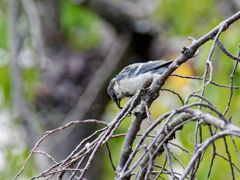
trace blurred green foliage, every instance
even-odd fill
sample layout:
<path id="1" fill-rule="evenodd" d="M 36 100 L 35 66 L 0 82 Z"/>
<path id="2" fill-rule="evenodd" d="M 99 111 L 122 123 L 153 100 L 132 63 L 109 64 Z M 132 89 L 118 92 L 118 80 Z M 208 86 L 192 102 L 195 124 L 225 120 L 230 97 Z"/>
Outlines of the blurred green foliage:
<path id="1" fill-rule="evenodd" d="M 39 82 L 40 79 L 38 69 L 35 67 L 30 67 L 32 68 L 28 68 L 23 71 L 22 76 L 24 84 L 24 95 L 26 99 L 30 102 L 34 103 L 35 97 L 35 93 L 36 93 L 35 89 L 36 87 L 36 83 Z"/>
<path id="2" fill-rule="evenodd" d="M 10 81 L 11 83 L 10 79 L 9 70 L 9 65 L 3 65 L 5 66 L 0 66 L 0 73 L 1 71 L 0 80 L 0 88 L 3 93 L 3 98 L 1 104 L 4 106 L 10 107 L 10 100 L 11 96 L 10 92 L 11 88 Z"/>
<path id="3" fill-rule="evenodd" d="M 83 6 L 77 5 L 73 3 L 69 0 L 62 0 L 60 4 L 61 28 L 64 34 L 67 39 L 69 44 L 72 48 L 73 49 L 77 51 L 82 50 L 84 50 L 98 46 L 100 41 L 100 36 L 99 31 L 101 28 L 98 16 Z"/>
<path id="4" fill-rule="evenodd" d="M 5 168 L 0 174 L 0 179 L 4 179 L 8 180 L 13 179 L 22 167 L 24 161 L 25 161 L 29 154 L 29 149 L 26 147 L 21 147 L 21 145 L 19 143 L 18 146 L 14 145 L 11 145 L 5 148 L 4 152 L 3 152 L 7 161 L 5 163 Z M 36 165 L 33 158 L 28 162 L 28 167 L 32 167 L 30 168 L 26 168 L 24 171 L 24 173 L 19 179 L 25 180 L 23 179 L 28 179 L 34 176 L 38 173 L 36 169 L 37 169 L 35 165 Z"/>
<path id="5" fill-rule="evenodd" d="M 223 19 L 219 13 L 217 7 L 216 1 L 212 0 L 205 1 L 191 0 L 179 1 L 169 0 L 166 1 L 160 1 L 158 8 L 157 6 L 156 14 L 153 15 L 155 20 L 156 19 L 161 22 L 159 26 L 167 27 L 169 31 L 165 31 L 168 35 L 173 36 L 179 35 L 194 36 L 198 36 L 194 38 L 200 38 L 204 33 L 206 33 L 221 22 Z"/>
<path id="6" fill-rule="evenodd" d="M 156 9 L 150 16 L 149 20 L 155 25 L 160 27 L 161 32 L 160 36 L 167 40 L 173 38 L 177 41 L 184 38 L 180 47 L 184 47 L 188 36 L 198 38 L 204 35 L 226 18 L 224 18 L 218 7 L 220 5 L 214 0 L 193 0 L 177 1 L 171 0 L 161 1 L 159 0 Z M 72 3 L 70 0 L 62 0 L 59 7 L 61 19 L 60 18 L 61 29 L 71 48 L 76 51 L 82 51 L 97 47 L 101 41 L 101 18 L 83 6 Z M 9 71 L 8 38 L 8 24 L 7 1 L 0 1 L 0 90 L 4 96 L 0 98 L 1 109 L 7 109 L 11 114 L 11 79 Z M 0 179 L 12 179 L 20 169 L 28 154 L 28 150 L 25 146 L 17 155 L 13 150 L 17 147 L 10 142 L 5 147 L 1 147 L 1 151 L 5 156 L 5 168 L 1 169 L 0 174 Z M 230 75 L 235 63 L 225 55 L 216 47 L 212 59 L 214 68 L 213 75 L 213 80 L 219 84 L 230 85 Z M 179 68 L 178 73 L 185 75 L 191 75 L 202 76 L 205 68 L 206 60 L 212 44 L 212 42 L 208 42 L 201 47 L 199 54 L 203 55 L 188 61 L 189 63 Z M 153 104 L 150 110 L 153 121 L 162 114 L 174 108 L 180 107 L 181 103 L 177 97 L 167 92 L 161 92 L 161 96 Z M 222 112 L 225 110 L 229 96 L 231 90 L 224 88 L 220 88 L 213 85 L 206 86 L 205 96 Z M 40 80 L 39 73 L 36 67 L 23 67 L 24 95 L 30 102 L 34 100 L 34 92 L 36 83 Z M 184 97 L 188 96 L 188 92 L 196 91 L 201 85 L 201 81 L 193 80 L 181 80 L 177 78 L 171 78 L 167 81 L 165 86 L 178 92 Z M 230 52 L 237 56 L 240 39 L 239 32 L 240 22 L 237 22 L 221 35 L 220 39 Z M 196 123 L 192 122 L 185 125 L 182 131 L 177 132 L 176 137 L 173 142 L 181 145 L 193 154 L 193 148 L 195 124 Z M 211 175 L 209 179 L 229 179 L 231 173 L 228 162 L 217 156 L 214 163 Z M 240 95 L 239 90 L 234 90 L 232 101 L 227 117 L 233 115 L 232 122 L 240 127 L 238 119 L 240 116 Z M 212 151 L 211 145 L 206 152 L 197 175 L 197 179 L 206 179 L 209 168 Z M 119 156 L 124 137 L 109 140 L 109 145 L 112 153 L 113 163 L 117 166 Z M 110 121 L 115 117 L 118 109 L 114 103 L 109 103 L 101 120 Z M 108 154 L 105 150 L 104 160 L 104 179 L 113 179 L 114 173 L 108 160 Z M 186 166 L 191 156 L 175 147 L 170 145 L 172 151 L 177 154 L 184 164 Z M 229 148 L 234 164 L 239 167 L 240 163 L 230 138 L 227 138 Z M 123 121 L 116 133 L 126 133 L 131 121 L 131 116 Z M 216 141 L 217 152 L 227 157 L 223 140 Z M 35 168 L 26 168 L 22 179 L 28 179 L 37 173 Z M 240 69 L 238 68 L 234 77 L 234 84 L 240 87 Z M 209 137 L 208 127 L 203 125 L 203 140 Z M 177 54 L 169 54 L 164 57 L 169 59 L 180 54 L 181 50 L 180 48 Z M 149 126 L 145 121 L 140 132 L 143 132 Z M 161 156 L 158 161 L 161 166 L 165 156 Z M 236 179 L 240 179 L 239 173 L 234 169 Z M 174 166 L 179 167 L 179 171 L 183 170 L 178 163 L 173 163 Z M 34 167 L 32 159 L 27 167 Z M 236 143 L 239 149 L 240 140 L 236 138 Z M 196 98 L 192 98 L 190 102 L 196 101 Z M 26 45 L 30 49 L 32 49 L 31 45 Z M 123 105 L 127 100 L 122 101 Z M 18 133 L 22 133 L 20 129 Z"/>
<path id="7" fill-rule="evenodd" d="M 2 12 L 0 15 L 0 20 L 1 18 L 0 25 L 0 36 L 1 34 L 0 48 L 2 48 L 6 50 L 8 49 L 8 31 L 7 14 L 6 16 L 5 12 Z"/>

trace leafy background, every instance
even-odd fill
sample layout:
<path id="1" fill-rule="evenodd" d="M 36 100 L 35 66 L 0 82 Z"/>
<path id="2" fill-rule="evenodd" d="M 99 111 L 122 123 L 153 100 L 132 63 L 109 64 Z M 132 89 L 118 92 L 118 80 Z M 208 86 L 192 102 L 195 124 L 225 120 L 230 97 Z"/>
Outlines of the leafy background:
<path id="1" fill-rule="evenodd" d="M 158 36 L 169 50 L 161 59 L 173 60 L 180 54 L 182 47 L 187 46 L 191 43 L 186 37 L 199 38 L 208 32 L 226 18 L 236 12 L 235 8 L 227 4 L 228 0 L 205 0 L 199 1 L 195 0 L 175 1 L 171 0 L 159 1 L 149 1 L 150 5 L 154 6 L 153 10 L 148 16 L 148 20 L 152 26 L 160 32 Z M 23 162 L 28 155 L 29 148 L 24 140 L 25 133 L 12 110 L 13 105 L 11 93 L 12 91 L 10 69 L 10 60 L 8 40 L 9 35 L 8 22 L 8 0 L 1 0 L 0 3 L 0 135 L 0 179 L 13 179 L 21 167 Z M 103 20 L 96 14 L 84 6 L 77 4 L 73 1 L 67 0 L 61 0 L 59 8 L 61 29 L 72 50 L 78 52 L 83 52 L 99 47 L 104 40 L 100 32 L 102 27 Z M 27 39 L 24 43 L 24 49 L 21 55 L 20 64 L 22 69 L 24 93 L 26 99 L 29 104 L 34 103 L 35 91 L 38 84 L 41 80 L 39 76 L 39 71 L 34 60 L 32 53 L 32 46 Z M 216 47 L 212 59 L 214 70 L 213 79 L 216 83 L 230 85 L 230 76 L 235 62 L 227 57 Z M 183 75 L 194 76 L 202 76 L 205 68 L 205 64 L 212 42 L 208 42 L 199 49 L 200 56 L 190 60 L 179 68 L 176 73 Z M 181 103 L 177 97 L 167 92 L 162 91 L 160 96 L 153 104 L 150 111 L 152 120 L 171 109 L 180 107 Z M 185 98 L 190 92 L 197 90 L 201 85 L 201 81 L 182 79 L 176 77 L 172 77 L 166 82 L 165 87 L 170 88 L 178 92 Z M 206 97 L 222 112 L 225 110 L 230 93 L 229 89 L 209 85 L 206 89 Z M 240 41 L 239 31 L 240 27 L 240 21 L 238 21 L 225 32 L 221 35 L 220 39 L 227 48 L 232 54 L 237 55 Z M 184 126 L 183 130 L 177 133 L 174 142 L 184 147 L 193 153 L 195 123 L 189 123 Z M 212 173 L 209 179 L 228 179 L 232 176 L 228 162 L 217 156 L 213 166 Z M 232 122 L 236 125 L 240 126 L 240 122 L 238 118 L 240 115 L 240 94 L 239 90 L 234 90 L 232 102 L 227 117 L 232 116 Z M 206 179 L 210 164 L 211 154 L 211 145 L 206 152 L 197 175 L 197 179 Z M 110 140 L 109 145 L 112 152 L 114 165 L 117 165 L 123 139 L 123 137 Z M 101 120 L 109 122 L 113 119 L 118 109 L 111 99 L 107 105 Z M 34 159 L 31 159 L 20 178 L 21 180 L 28 179 L 39 172 L 34 162 Z M 103 175 L 102 179 L 113 179 L 114 173 L 108 160 L 107 152 L 105 152 L 103 163 Z M 175 152 L 186 166 L 191 157 L 190 155 L 172 146 L 171 151 Z M 240 168 L 240 163 L 230 138 L 227 138 L 229 147 L 234 164 Z M 125 119 L 116 133 L 126 133 L 131 121 L 131 117 Z M 223 140 L 216 141 L 217 152 L 227 157 Z M 234 78 L 234 85 L 240 86 L 240 69 L 237 68 Z M 23 15 L 21 18 L 21 27 L 28 30 L 27 17 Z M 203 128 L 203 138 L 206 139 L 209 135 L 206 125 Z M 176 161 L 173 165 L 181 172 L 183 169 Z M 237 146 L 240 150 L 240 140 L 235 138 Z M 141 131 L 147 128 L 148 124 L 144 123 Z M 239 172 L 235 171 L 236 179 L 240 178 Z M 159 160 L 160 165 L 163 161 L 162 156 Z M 122 4 L 121 0 L 113 3 Z M 127 103 L 127 99 L 121 103 Z"/>

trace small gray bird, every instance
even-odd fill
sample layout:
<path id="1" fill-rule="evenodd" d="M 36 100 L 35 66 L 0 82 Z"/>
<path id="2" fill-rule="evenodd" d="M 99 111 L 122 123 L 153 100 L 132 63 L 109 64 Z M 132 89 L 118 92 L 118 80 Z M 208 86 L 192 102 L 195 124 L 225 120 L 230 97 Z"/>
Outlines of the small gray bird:
<path id="1" fill-rule="evenodd" d="M 149 77 L 150 75 L 157 74 L 159 75 L 163 73 L 173 61 L 157 60 L 155 61 L 150 61 L 143 63 L 135 63 L 128 66 L 123 69 L 116 77 L 111 80 L 109 85 L 108 88 L 108 93 L 111 97 L 116 103 L 119 108 L 121 109 L 120 102 L 122 98 L 126 97 L 130 97 L 134 95 L 140 86 L 141 86 L 145 79 Z"/>

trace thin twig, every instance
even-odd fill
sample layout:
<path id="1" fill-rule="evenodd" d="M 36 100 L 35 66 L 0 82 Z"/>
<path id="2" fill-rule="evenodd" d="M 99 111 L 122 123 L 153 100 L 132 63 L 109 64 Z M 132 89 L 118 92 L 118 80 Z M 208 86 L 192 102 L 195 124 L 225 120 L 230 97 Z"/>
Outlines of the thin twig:
<path id="1" fill-rule="evenodd" d="M 185 104 L 188 104 L 188 100 L 189 101 L 191 97 L 197 97 L 205 101 L 210 105 L 215 108 L 215 107 L 208 99 L 203 96 L 202 96 L 195 94 L 190 94 L 186 99 Z"/>
<path id="2" fill-rule="evenodd" d="M 169 141 L 168 143 L 179 148 L 180 149 L 185 152 L 192 156 L 192 154 L 187 150 L 176 144 Z"/>
<path id="3" fill-rule="evenodd" d="M 44 139 L 45 139 L 51 134 L 62 129 L 64 129 L 68 127 L 73 124 L 74 124 L 74 121 L 72 124 L 71 122 L 67 124 L 66 125 L 61 127 L 62 128 L 53 129 L 55 130 L 45 132 L 44 136 L 37 142 L 30 152 L 29 155 L 26 160 L 25 160 L 21 169 L 16 176 L 15 179 L 17 179 L 17 178 L 23 171 L 26 165 L 26 164 L 32 156 L 33 152 L 36 151 L 37 148 Z M 87 123 L 82 121 L 81 121 L 75 121 L 75 123 Z M 87 122 L 92 122 L 94 122 L 90 120 L 88 121 Z M 51 170 L 51 168 L 48 169 Z M 52 166 L 53 167 L 56 165 Z M 45 172 L 47 172 L 46 170 Z"/>
<path id="4" fill-rule="evenodd" d="M 164 88 L 159 89 L 162 91 L 167 91 L 173 93 L 175 95 L 177 95 L 180 100 L 182 104 L 183 105 L 184 105 L 184 101 L 182 97 L 181 98 L 180 94 L 170 89 Z"/>
<path id="5" fill-rule="evenodd" d="M 195 162 L 203 151 L 214 141 L 227 135 L 231 135 L 229 134 L 235 135 L 239 137 L 240 137 L 240 131 L 238 130 L 234 131 L 231 129 L 226 129 L 222 131 L 221 131 L 209 138 L 204 141 L 205 142 L 201 144 L 201 148 L 200 146 L 197 151 L 192 158 L 188 164 L 185 170 L 180 178 L 180 180 L 182 180 L 186 177 L 189 172 L 193 167 L 194 162 Z"/>
<path id="6" fill-rule="evenodd" d="M 171 179 L 175 180 L 175 178 L 172 167 L 170 153 L 169 155 L 169 150 L 166 144 L 167 143 L 163 143 L 163 144 L 165 151 L 168 161 L 168 166 L 170 170 L 171 175 Z"/>
<path id="7" fill-rule="evenodd" d="M 233 136 L 230 136 L 234 145 L 236 153 L 238 154 L 238 158 L 240 161 L 240 154 L 237 147 L 235 142 Z"/>
<path id="8" fill-rule="evenodd" d="M 146 103 L 145 104 L 145 110 L 147 115 L 147 119 L 150 126 L 152 125 L 150 117 L 149 109 Z M 153 131 L 156 136 L 157 134 L 157 132 L 154 128 Z"/>
<path id="9" fill-rule="evenodd" d="M 85 156 L 83 155 L 81 159 L 79 161 L 76 167 L 76 168 L 80 168 L 80 167 L 85 159 L 86 159 L 86 156 L 87 155 L 89 151 L 86 153 L 85 152 L 86 155 Z M 70 180 L 74 177 L 76 178 L 74 179 L 79 179 L 77 178 L 76 177 L 76 172 L 73 172 L 69 179 Z M 73 162 L 72 164 L 68 165 L 68 166 L 72 167 L 74 164 Z"/>
<path id="10" fill-rule="evenodd" d="M 54 158 L 53 157 L 46 153 L 42 151 L 34 151 L 32 152 L 36 154 L 40 154 L 44 155 L 50 159 L 56 164 L 58 163 L 54 160 Z"/>
<path id="11" fill-rule="evenodd" d="M 174 76 L 182 78 L 190 79 L 203 80 L 203 78 L 202 77 L 194 76 L 185 76 L 174 73 L 170 75 L 173 76 Z M 229 86 L 227 85 L 221 85 L 215 82 L 211 81 L 210 82 L 210 83 L 216 86 L 226 88 L 231 88 L 230 84 Z M 240 87 L 238 86 L 233 86 L 232 88 L 236 89 L 240 89 Z M 209 79 L 207 79 L 205 80 L 209 81 Z"/>
<path id="12" fill-rule="evenodd" d="M 108 126 L 108 122 L 107 124 L 106 122 L 93 119 L 88 119 L 88 120 L 72 121 L 63 126 L 60 127 L 49 131 L 46 131 L 45 134 L 51 134 L 58 131 L 62 130 L 69 127 L 70 126 L 74 124 L 81 124 L 90 123 L 94 123 L 103 125 Z"/>
<path id="13" fill-rule="evenodd" d="M 58 167 L 61 163 L 62 162 L 60 162 L 56 164 L 51 167 L 45 171 L 38 175 L 31 178 L 30 180 L 32 180 L 38 178 L 45 176 L 43 175 L 49 172 Z"/>
<path id="14" fill-rule="evenodd" d="M 197 141 L 198 133 L 198 129 L 199 131 L 199 143 L 203 142 L 202 141 L 202 128 L 200 123 L 202 122 L 197 121 L 196 124 L 194 135 L 195 139 L 194 137 L 194 153 L 192 154 L 195 154 L 197 150 L 197 146 L 198 142 L 197 143 L 198 139 Z M 197 161 L 198 162 L 195 162 L 193 166 L 195 166 L 192 168 L 191 175 L 191 179 L 194 179 L 195 173 L 197 170 L 200 163 L 200 155 Z M 201 98 L 200 100 L 202 100 Z M 200 105 L 199 107 L 201 107 Z"/>
<path id="15" fill-rule="evenodd" d="M 183 163 L 175 156 L 173 152 L 169 149 L 170 154 L 171 154 L 176 161 L 178 161 L 181 166 L 185 169 L 185 167 Z"/>
<path id="16" fill-rule="evenodd" d="M 218 153 L 216 153 L 216 155 L 224 159 L 224 160 L 229 162 L 229 160 L 220 154 Z M 239 173 L 240 173 L 240 169 L 238 169 L 238 168 L 233 162 L 232 164 Z"/>
<path id="17" fill-rule="evenodd" d="M 114 166 L 111 154 L 110 148 L 107 142 L 106 145 L 108 153 L 109 159 L 109 160 L 114 171 L 115 173 L 116 169 L 115 166 Z"/>
<path id="18" fill-rule="evenodd" d="M 208 173 L 208 176 L 207 176 L 209 179 L 211 172 L 211 171 L 215 157 L 216 153 L 216 147 L 213 141 L 212 146 L 212 156 L 210 166 Z M 211 126 L 208 125 L 209 131 L 211 136 L 213 136 L 213 135 L 212 131 Z"/>
<path id="19" fill-rule="evenodd" d="M 161 168 L 162 168 L 158 175 L 156 176 L 155 180 L 157 180 L 157 179 L 161 174 L 165 168 L 165 165 L 167 161 L 167 155 L 165 155 L 165 159 Z"/>
<path id="20" fill-rule="evenodd" d="M 152 168 L 154 164 L 154 159 L 152 159 L 153 160 L 149 162 L 146 174 L 145 175 L 144 180 L 148 180 L 151 173 L 153 169 Z M 149 154 L 150 158 L 152 158 L 152 153 L 150 150 Z"/>
<path id="21" fill-rule="evenodd" d="M 205 86 L 209 84 L 212 80 L 212 73 L 213 69 L 211 59 L 212 55 L 216 45 L 216 42 L 218 38 L 223 31 L 226 27 L 227 26 L 225 22 L 221 23 L 219 28 L 218 31 L 218 32 L 214 38 L 214 40 L 211 47 L 206 63 L 206 66 L 203 78 L 202 86 L 195 92 L 199 92 L 202 88 L 201 96 L 204 96 Z M 205 83 L 207 74 L 208 74 L 208 68 L 210 68 L 209 80 Z M 200 101 L 201 103 L 201 100 Z"/>
<path id="22" fill-rule="evenodd" d="M 126 136 L 126 132 L 125 134 L 120 134 L 114 135 L 110 138 L 112 139 L 115 138 L 122 137 Z M 156 137 L 152 135 L 148 135 L 145 137 L 149 137 L 154 138 Z M 138 134 L 135 136 L 142 136 L 144 134 Z"/>
<path id="23" fill-rule="evenodd" d="M 223 114 L 224 115 L 228 112 L 230 105 L 233 94 L 233 82 L 234 74 L 237 68 L 238 64 L 239 61 L 236 61 L 235 65 L 231 74 L 230 77 L 231 81 L 230 79 L 231 86 L 230 91 L 230 95 L 228 101 L 227 106 Z M 240 46 L 239 44 L 239 50 L 237 58 L 238 57 L 240 56 Z"/>
<path id="24" fill-rule="evenodd" d="M 230 154 L 228 150 L 228 145 L 225 137 L 223 137 L 224 142 L 225 146 L 225 150 L 228 156 L 230 168 L 231 168 L 232 178 L 234 180 L 235 180 L 234 170 L 233 169 L 232 162 Z"/>
<path id="25" fill-rule="evenodd" d="M 240 60 L 239 56 L 235 56 L 230 53 L 224 46 L 219 39 L 217 39 L 217 43 L 220 49 L 229 57 L 234 60 L 239 61 L 240 61 Z"/>

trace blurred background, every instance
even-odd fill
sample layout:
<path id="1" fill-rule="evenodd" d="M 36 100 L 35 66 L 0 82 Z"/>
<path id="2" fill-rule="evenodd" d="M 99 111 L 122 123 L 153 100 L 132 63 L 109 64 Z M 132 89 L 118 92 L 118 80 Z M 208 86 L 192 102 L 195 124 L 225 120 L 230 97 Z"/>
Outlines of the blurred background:
<path id="1" fill-rule="evenodd" d="M 125 66 L 132 63 L 158 59 L 173 60 L 181 53 L 183 47 L 187 47 L 191 42 L 186 37 L 199 38 L 208 32 L 222 21 L 237 12 L 240 8 L 240 2 L 236 0 L 191 0 L 179 1 L 167 0 L 163 1 L 159 0 L 59 0 L 0 0 L 0 179 L 13 179 L 20 169 L 30 150 L 43 135 L 45 131 L 53 129 L 75 120 L 94 119 L 110 122 L 119 110 L 107 94 L 107 88 L 109 81 Z M 99 127 L 95 124 L 81 125 L 72 126 L 54 134 L 41 144 L 39 150 L 46 152 L 52 156 L 56 161 L 60 161 L 64 158 L 74 149 L 83 138 L 93 133 Z M 226 57 L 217 46 L 212 58 L 214 70 L 213 80 L 220 84 L 230 85 L 230 76 L 235 62 Z M 86 179 L 113 179 L 114 173 L 109 162 L 105 146 L 97 154 L 87 175 Z M 199 49 L 201 56 L 190 60 L 179 68 L 175 73 L 191 76 L 202 76 L 205 68 L 205 64 L 212 42 L 208 42 Z M 179 107 L 181 103 L 177 97 L 168 92 L 161 92 L 161 96 L 151 106 L 151 119 L 155 119 L 168 110 Z M 181 96 L 185 97 L 200 87 L 202 81 L 182 79 L 171 76 L 164 86 L 178 92 Z M 47 169 L 52 163 L 45 156 L 36 154 L 28 163 L 23 173 L 18 179 L 25 180 Z M 240 41 L 240 22 L 238 21 L 222 34 L 220 39 L 226 47 L 232 54 L 237 55 Z M 209 85 L 206 90 L 206 96 L 221 112 L 225 110 L 230 93 L 229 89 Z M 186 148 L 192 153 L 193 149 L 195 123 L 189 123 L 178 133 L 174 142 Z M 220 158 L 216 158 L 210 179 L 228 179 L 231 174 L 228 162 Z M 240 114 L 240 92 L 234 89 L 234 96 L 227 117 L 232 116 L 232 122 L 236 125 L 240 125 L 238 118 Z M 109 141 L 110 148 L 113 153 L 113 161 L 116 167 L 123 140 L 123 136 Z M 201 164 L 197 178 L 206 179 L 210 163 L 211 151 L 210 147 L 203 160 L 205 164 Z M 131 120 L 129 116 L 121 125 L 116 133 L 126 133 Z M 172 151 L 181 156 L 183 162 L 187 164 L 191 156 L 173 147 Z M 232 144 L 228 145 L 232 152 L 232 158 L 235 165 L 240 165 L 237 155 Z M 234 77 L 234 84 L 240 86 L 240 71 L 238 67 Z M 218 152 L 226 156 L 223 142 L 217 141 Z M 209 138 L 209 132 L 202 137 Z M 121 103 L 126 103 L 127 99 Z M 235 177 L 240 177 L 238 173 Z M 179 171 L 183 170 L 180 166 Z"/>

